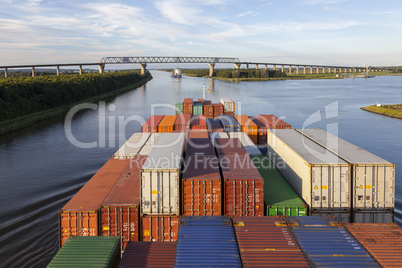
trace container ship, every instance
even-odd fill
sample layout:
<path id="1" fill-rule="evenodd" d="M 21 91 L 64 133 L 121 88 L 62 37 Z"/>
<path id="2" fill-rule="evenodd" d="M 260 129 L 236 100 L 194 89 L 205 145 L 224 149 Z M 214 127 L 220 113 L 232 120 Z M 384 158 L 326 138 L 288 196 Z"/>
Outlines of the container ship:
<path id="1" fill-rule="evenodd" d="M 222 98 L 218 104 L 208 100 L 187 98 L 176 104 L 176 115 L 152 115 L 138 133 L 134 133 L 126 142 L 59 212 L 59 251 L 47 267 L 69 267 L 94 265 L 100 267 L 185 267 L 198 266 L 215 267 L 219 266 L 242 267 L 260 266 L 283 267 L 389 267 L 402 266 L 402 230 L 394 222 L 395 165 L 321 129 L 297 129 L 272 114 L 249 116 L 235 114 L 235 102 L 228 98 Z"/>

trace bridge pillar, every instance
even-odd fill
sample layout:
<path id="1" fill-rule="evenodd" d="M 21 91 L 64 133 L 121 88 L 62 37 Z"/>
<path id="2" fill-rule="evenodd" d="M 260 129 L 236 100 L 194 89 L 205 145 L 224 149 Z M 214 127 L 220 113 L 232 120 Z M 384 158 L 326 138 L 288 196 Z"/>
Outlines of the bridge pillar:
<path id="1" fill-rule="evenodd" d="M 209 65 L 209 76 L 212 77 L 213 76 L 215 63 L 211 63 L 207 64 Z"/>
<path id="2" fill-rule="evenodd" d="M 8 68 L 5 68 L 5 78 L 9 77 L 8 76 Z"/>
<path id="3" fill-rule="evenodd" d="M 335 73 L 337 73 L 337 70 L 334 66 L 333 71 Z"/>
<path id="4" fill-rule="evenodd" d="M 249 64 L 246 64 L 246 68 L 248 71 L 249 67 Z"/>
<path id="5" fill-rule="evenodd" d="M 299 66 L 296 66 L 296 74 L 299 74 Z"/>
<path id="6" fill-rule="evenodd" d="M 303 69 L 303 74 L 306 74 L 306 66 L 304 66 Z"/>
<path id="7" fill-rule="evenodd" d="M 60 66 L 56 66 L 56 74 L 59 75 L 60 75 Z"/>
<path id="8" fill-rule="evenodd" d="M 35 77 L 35 67 L 32 67 L 32 77 Z"/>
<path id="9" fill-rule="evenodd" d="M 284 65 L 282 65 L 281 70 L 281 72 L 284 72 Z"/>
<path id="10" fill-rule="evenodd" d="M 310 66 L 310 74 L 313 74 L 313 66 Z"/>
<path id="11" fill-rule="evenodd" d="M 146 71 L 146 68 L 147 64 L 145 63 L 140 63 L 141 71 L 141 75 L 144 75 Z"/>
<path id="12" fill-rule="evenodd" d="M 235 69 L 240 69 L 241 65 L 240 63 L 234 63 Z"/>
<path id="13" fill-rule="evenodd" d="M 289 74 L 293 73 L 292 72 L 292 66 L 289 66 Z"/>
<path id="14" fill-rule="evenodd" d="M 98 67 L 99 73 L 103 73 L 104 72 L 105 64 L 99 64 Z"/>
<path id="15" fill-rule="evenodd" d="M 273 70 L 276 71 L 276 65 L 273 65 Z"/>
<path id="16" fill-rule="evenodd" d="M 259 69 L 258 64 L 256 64 L 256 69 Z"/>
<path id="17" fill-rule="evenodd" d="M 82 75 L 82 65 L 79 65 L 79 74 Z"/>
<path id="18" fill-rule="evenodd" d="M 265 70 L 269 69 L 268 68 L 266 63 L 265 66 Z"/>
<path id="19" fill-rule="evenodd" d="M 317 65 L 316 69 L 316 73 L 319 74 L 319 67 Z"/>
<path id="20" fill-rule="evenodd" d="M 330 75 L 331 71 L 331 67 L 328 67 L 328 72 Z"/>

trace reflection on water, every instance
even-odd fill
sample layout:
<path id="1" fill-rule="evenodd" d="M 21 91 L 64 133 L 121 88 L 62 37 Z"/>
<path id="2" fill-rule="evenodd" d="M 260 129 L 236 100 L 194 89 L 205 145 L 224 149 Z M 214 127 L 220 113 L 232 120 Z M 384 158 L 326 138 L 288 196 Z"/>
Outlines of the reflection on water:
<path id="1" fill-rule="evenodd" d="M 0 137 L 0 180 L 2 184 L 0 189 L 0 262 L 2 267 L 45 267 L 57 251 L 58 239 L 58 211 L 107 160 L 119 148 L 121 136 L 127 138 L 134 132 L 140 132 L 141 121 L 131 120 L 133 115 L 138 115 L 146 120 L 152 113 L 150 106 L 160 104 L 170 104 L 169 108 L 165 106 L 155 108 L 154 114 L 174 114 L 174 104 L 188 97 L 196 99 L 202 98 L 202 86 L 210 87 L 205 97 L 217 103 L 221 97 L 228 97 L 236 101 L 237 113 L 252 115 L 273 113 L 282 117 L 294 127 L 301 128 L 312 114 L 316 113 L 315 121 L 307 127 L 325 129 L 329 126 L 338 125 L 338 136 L 396 164 L 396 174 L 402 174 L 402 160 L 400 156 L 402 149 L 402 120 L 394 119 L 362 111 L 360 107 L 376 103 L 394 103 L 402 97 L 400 87 L 402 77 L 378 77 L 370 79 L 313 80 L 291 81 L 241 82 L 233 83 L 205 78 L 193 78 L 185 76 L 181 79 L 172 79 L 169 73 L 152 71 L 153 79 L 144 86 L 107 101 L 104 115 L 96 110 L 84 110 L 73 118 L 72 131 L 75 139 L 82 142 L 99 142 L 102 136 L 105 141 L 104 146 L 87 149 L 77 148 L 70 143 L 65 135 L 63 118 L 57 118 L 48 122 L 43 122 L 25 130 Z M 402 184 L 396 179 L 396 220 L 401 226 L 402 212 Z M 337 111 L 335 116 L 328 117 L 324 109 L 329 105 Z M 109 109 L 111 103 L 116 109 Z"/>

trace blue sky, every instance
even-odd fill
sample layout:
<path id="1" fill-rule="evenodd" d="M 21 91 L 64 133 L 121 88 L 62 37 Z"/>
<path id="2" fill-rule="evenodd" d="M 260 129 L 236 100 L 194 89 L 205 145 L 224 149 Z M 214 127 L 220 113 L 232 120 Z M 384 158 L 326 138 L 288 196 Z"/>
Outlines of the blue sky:
<path id="1" fill-rule="evenodd" d="M 273 62 L 313 64 L 354 65 L 358 66 L 373 65 L 402 65 L 402 0 L 283 0 L 279 1 L 195 0 L 115 1 L 65 0 L 0 0 L 0 65 L 17 64 L 97 62 L 103 57 L 138 56 L 208 56 L 237 57 L 244 61 Z"/>

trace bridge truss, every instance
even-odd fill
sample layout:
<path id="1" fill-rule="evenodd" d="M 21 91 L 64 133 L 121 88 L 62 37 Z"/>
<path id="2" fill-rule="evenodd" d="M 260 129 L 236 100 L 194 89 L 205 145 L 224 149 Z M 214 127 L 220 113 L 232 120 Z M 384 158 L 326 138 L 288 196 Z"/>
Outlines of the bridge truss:
<path id="1" fill-rule="evenodd" d="M 213 57 L 105 57 L 101 59 L 101 63 L 106 64 L 116 64 L 137 63 L 236 63 L 240 62 L 238 58 Z"/>

